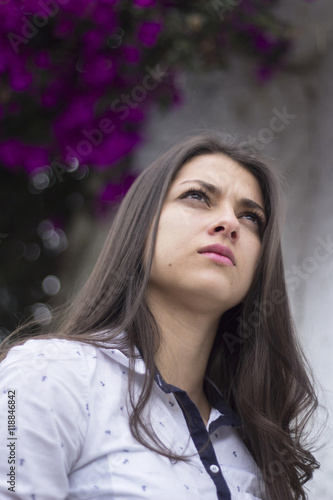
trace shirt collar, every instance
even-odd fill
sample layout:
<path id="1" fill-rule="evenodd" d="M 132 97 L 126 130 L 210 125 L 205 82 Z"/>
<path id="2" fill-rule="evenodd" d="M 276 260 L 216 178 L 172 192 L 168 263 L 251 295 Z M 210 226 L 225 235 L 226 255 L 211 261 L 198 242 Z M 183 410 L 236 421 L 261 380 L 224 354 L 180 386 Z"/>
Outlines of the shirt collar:
<path id="1" fill-rule="evenodd" d="M 220 412 L 223 419 L 223 425 L 230 425 L 234 427 L 240 427 L 242 424 L 240 416 L 233 410 L 228 406 L 223 397 L 220 391 L 213 381 L 206 376 L 204 383 L 204 387 L 209 403 Z M 166 383 L 159 371 L 157 369 L 155 376 L 155 381 L 162 391 L 168 394 L 170 393 L 185 392 L 181 389 L 175 386 Z"/>
<path id="2" fill-rule="evenodd" d="M 115 360 L 121 365 L 127 368 L 130 368 L 130 357 L 120 350 L 121 349 L 106 347 L 101 347 L 103 353 L 109 357 Z M 146 374 L 146 367 L 144 362 L 140 355 L 139 351 L 135 346 L 134 353 L 135 355 L 133 368 L 136 373 L 141 374 Z"/>
<path id="3" fill-rule="evenodd" d="M 213 381 L 206 376 L 204 382 L 204 386 L 207 397 L 211 405 L 219 411 L 223 417 L 223 425 L 230 425 L 234 427 L 240 427 L 242 424 L 240 416 L 228 406 L 220 391 Z M 103 352 L 114 359 L 123 366 L 129 368 L 131 358 L 118 349 L 108 348 L 102 348 Z M 171 393 L 186 392 L 179 388 L 170 384 L 167 384 L 158 370 L 157 369 L 155 376 L 155 381 L 162 391 L 167 394 Z M 135 347 L 135 354 L 136 356 L 134 366 L 134 371 L 139 374 L 145 374 L 146 368 L 144 361 L 140 356 L 139 350 Z"/>

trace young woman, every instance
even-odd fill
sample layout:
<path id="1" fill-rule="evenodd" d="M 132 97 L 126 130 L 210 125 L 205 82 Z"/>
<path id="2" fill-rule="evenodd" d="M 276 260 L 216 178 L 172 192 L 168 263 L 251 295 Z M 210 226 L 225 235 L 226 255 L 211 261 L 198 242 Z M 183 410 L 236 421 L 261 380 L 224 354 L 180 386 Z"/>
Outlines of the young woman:
<path id="1" fill-rule="evenodd" d="M 235 143 L 229 144 L 215 132 L 191 138 L 172 148 L 139 176 L 122 202 L 94 271 L 58 332 L 31 339 L 23 338 L 19 331 L 4 343 L 0 373 L 1 394 L 0 485 L 1 498 L 45 500 L 76 499 L 123 499 L 286 500 L 307 498 L 304 487 L 318 464 L 305 444 L 306 426 L 318 403 L 292 325 L 286 292 L 280 243 L 280 207 L 279 182 L 272 168 Z"/>

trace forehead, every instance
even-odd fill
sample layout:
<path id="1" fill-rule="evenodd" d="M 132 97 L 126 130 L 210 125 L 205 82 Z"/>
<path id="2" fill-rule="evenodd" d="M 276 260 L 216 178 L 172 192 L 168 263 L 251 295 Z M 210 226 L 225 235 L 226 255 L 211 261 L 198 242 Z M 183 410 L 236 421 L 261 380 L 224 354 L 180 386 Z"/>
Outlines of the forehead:
<path id="1" fill-rule="evenodd" d="M 215 153 L 196 156 L 183 165 L 177 173 L 171 187 L 177 187 L 184 181 L 197 179 L 211 183 L 222 189 L 222 192 L 227 191 L 233 191 L 241 197 L 247 197 L 252 199 L 263 205 L 263 197 L 261 188 L 258 181 L 254 175 L 244 167 L 229 157 L 221 153 Z"/>

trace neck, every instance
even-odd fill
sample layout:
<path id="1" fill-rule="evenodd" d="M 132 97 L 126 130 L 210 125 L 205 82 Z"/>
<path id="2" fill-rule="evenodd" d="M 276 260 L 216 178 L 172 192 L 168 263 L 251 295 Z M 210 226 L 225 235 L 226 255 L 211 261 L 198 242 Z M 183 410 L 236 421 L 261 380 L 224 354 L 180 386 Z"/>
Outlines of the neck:
<path id="1" fill-rule="evenodd" d="M 210 408 L 203 389 L 203 384 L 209 356 L 213 345 L 220 317 L 219 315 L 214 316 L 187 309 L 178 302 L 168 301 L 167 307 L 164 302 L 162 308 L 155 296 L 153 300 L 148 300 L 149 306 L 158 324 L 161 334 L 161 342 L 156 357 L 156 364 L 164 379 L 168 383 L 174 385 L 187 392 L 192 401 L 196 404 L 204 419 L 208 420 Z"/>

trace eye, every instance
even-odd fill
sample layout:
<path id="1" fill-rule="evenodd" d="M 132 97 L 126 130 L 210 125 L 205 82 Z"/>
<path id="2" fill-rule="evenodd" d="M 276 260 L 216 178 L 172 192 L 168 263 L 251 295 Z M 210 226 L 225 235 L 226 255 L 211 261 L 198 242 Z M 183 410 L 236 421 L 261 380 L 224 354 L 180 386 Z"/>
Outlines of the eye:
<path id="1" fill-rule="evenodd" d="M 182 199 L 186 198 L 193 199 L 201 201 L 203 201 L 208 204 L 209 204 L 209 200 L 210 201 L 207 193 L 203 190 L 195 188 L 191 188 L 191 189 L 185 192 L 181 197 Z"/>
<path id="2" fill-rule="evenodd" d="M 246 219 L 251 221 L 258 226 L 258 227 L 261 232 L 264 230 L 265 222 L 263 215 L 262 216 L 261 212 L 257 212 L 253 211 L 254 212 L 247 212 L 240 217 L 246 218 Z"/>

